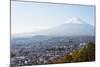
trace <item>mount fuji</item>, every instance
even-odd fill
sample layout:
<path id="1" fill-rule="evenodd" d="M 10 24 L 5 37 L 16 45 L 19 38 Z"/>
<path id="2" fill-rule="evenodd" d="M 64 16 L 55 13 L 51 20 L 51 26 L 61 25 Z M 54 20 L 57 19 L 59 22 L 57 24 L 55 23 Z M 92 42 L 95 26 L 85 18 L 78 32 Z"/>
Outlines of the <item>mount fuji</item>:
<path id="1" fill-rule="evenodd" d="M 18 36 L 20 36 L 24 37 L 33 36 L 38 36 L 36 35 L 43 36 L 94 36 L 95 34 L 94 35 L 95 30 L 94 32 L 94 26 L 91 25 L 87 23 L 81 19 L 76 17 L 74 17 L 68 20 L 63 24 L 59 25 L 49 29 L 38 31 L 39 32 L 25 33 Z"/>
<path id="2" fill-rule="evenodd" d="M 85 22 L 81 19 L 76 17 L 75 17 L 73 18 L 72 18 L 66 21 L 66 23 L 60 25 L 50 29 L 37 32 L 35 34 L 39 35 L 43 35 L 54 36 L 94 36 L 94 27 L 91 25 Z"/>

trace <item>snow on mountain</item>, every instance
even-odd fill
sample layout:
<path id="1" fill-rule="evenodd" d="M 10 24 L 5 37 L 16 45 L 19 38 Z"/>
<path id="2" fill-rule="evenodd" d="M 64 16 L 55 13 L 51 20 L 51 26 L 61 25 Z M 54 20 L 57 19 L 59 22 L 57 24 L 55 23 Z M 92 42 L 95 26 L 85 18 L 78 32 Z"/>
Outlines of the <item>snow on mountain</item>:
<path id="1" fill-rule="evenodd" d="M 79 18 L 77 17 L 72 17 L 72 18 L 66 21 L 66 23 L 73 23 L 84 24 L 85 22 Z"/>

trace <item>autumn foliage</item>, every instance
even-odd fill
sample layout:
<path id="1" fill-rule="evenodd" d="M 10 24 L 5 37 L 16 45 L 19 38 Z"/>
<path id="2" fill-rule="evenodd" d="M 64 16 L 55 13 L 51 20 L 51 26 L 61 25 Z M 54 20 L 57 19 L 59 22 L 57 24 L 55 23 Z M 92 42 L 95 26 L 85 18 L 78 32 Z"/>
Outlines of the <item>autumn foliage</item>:
<path id="1" fill-rule="evenodd" d="M 91 61 L 95 61 L 95 44 L 93 43 L 88 43 L 84 48 L 80 48 L 80 49 L 73 50 L 71 56 L 70 54 L 66 54 L 62 57 L 57 58 L 50 61 L 50 63 L 55 64 L 61 63 L 65 63 L 78 62 L 84 62 Z"/>

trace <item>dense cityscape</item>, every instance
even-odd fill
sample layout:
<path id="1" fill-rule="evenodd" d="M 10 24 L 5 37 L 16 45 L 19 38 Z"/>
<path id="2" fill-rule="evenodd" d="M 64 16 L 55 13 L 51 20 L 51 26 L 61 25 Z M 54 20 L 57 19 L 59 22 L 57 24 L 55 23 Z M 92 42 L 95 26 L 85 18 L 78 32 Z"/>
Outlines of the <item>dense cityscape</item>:
<path id="1" fill-rule="evenodd" d="M 34 41 L 34 37 L 32 38 L 24 38 L 24 42 L 22 37 L 22 40 L 20 37 L 20 40 L 18 39 L 17 38 L 12 40 L 13 42 L 10 43 L 12 44 L 11 47 L 12 47 L 11 52 L 11 67 L 21 66 L 34 65 L 49 64 L 51 64 L 58 63 L 58 60 L 60 60 L 59 64 L 60 63 L 65 63 L 60 61 L 62 60 L 60 59 L 62 59 L 67 55 L 72 55 L 72 52 L 75 50 L 80 50 L 82 48 L 86 47 L 89 42 L 93 42 L 94 44 L 94 37 L 72 37 L 73 39 L 66 37 L 53 37 L 55 38 L 48 37 L 47 39 L 40 41 L 42 40 L 38 40 Z M 28 40 L 31 39 L 30 42 L 26 41 L 27 40 Z M 22 45 L 23 43 L 24 45 L 24 46 Z M 77 40 L 75 39 L 78 38 Z M 40 37 L 39 35 L 38 37 Z M 71 62 L 70 60 L 69 62 Z"/>

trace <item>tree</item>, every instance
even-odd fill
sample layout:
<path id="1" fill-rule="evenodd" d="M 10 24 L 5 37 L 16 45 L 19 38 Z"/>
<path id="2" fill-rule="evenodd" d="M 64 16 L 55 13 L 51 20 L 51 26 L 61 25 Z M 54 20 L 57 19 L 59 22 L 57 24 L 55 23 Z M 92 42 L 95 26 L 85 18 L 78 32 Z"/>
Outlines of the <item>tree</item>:
<path id="1" fill-rule="evenodd" d="M 16 54 L 11 52 L 10 58 L 11 57 L 12 58 L 16 56 Z"/>
<path id="2" fill-rule="evenodd" d="M 65 55 L 63 59 L 64 61 L 64 63 L 68 63 L 72 62 L 73 58 L 72 60 L 72 55 Z"/>
<path id="3" fill-rule="evenodd" d="M 80 59 L 80 61 L 84 62 L 82 61 L 94 61 L 95 59 L 95 44 L 90 42 L 90 43 L 87 44 L 87 47 L 86 45 L 83 49 L 82 47 L 79 51 Z"/>
<path id="4" fill-rule="evenodd" d="M 89 48 L 83 47 L 85 48 L 82 48 L 79 50 L 80 60 L 78 60 L 82 62 L 83 61 L 88 61 L 88 50 L 87 49 Z"/>
<path id="5" fill-rule="evenodd" d="M 72 53 L 73 62 L 78 62 L 80 58 L 80 55 L 78 50 L 74 50 Z"/>
<path id="6" fill-rule="evenodd" d="M 88 49 L 88 60 L 90 61 L 94 61 L 95 59 L 95 44 L 91 42 L 92 43 L 88 43 L 87 47 L 88 47 L 87 51 Z"/>

